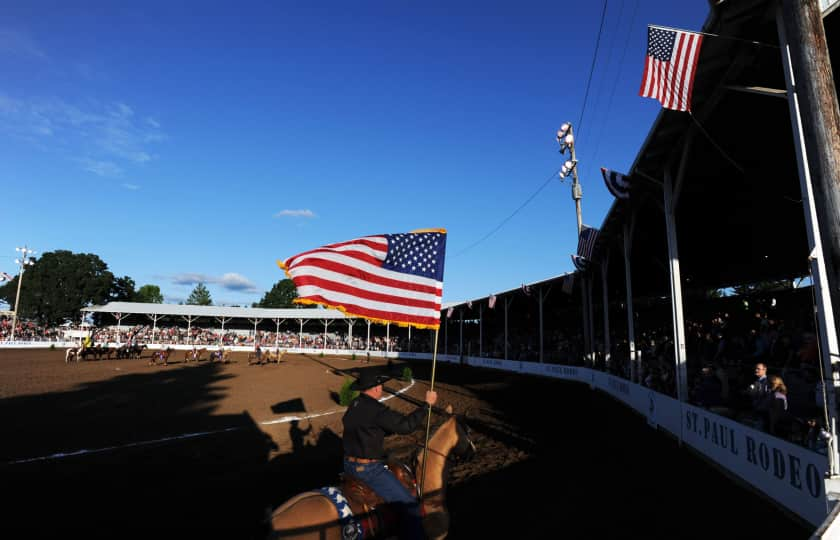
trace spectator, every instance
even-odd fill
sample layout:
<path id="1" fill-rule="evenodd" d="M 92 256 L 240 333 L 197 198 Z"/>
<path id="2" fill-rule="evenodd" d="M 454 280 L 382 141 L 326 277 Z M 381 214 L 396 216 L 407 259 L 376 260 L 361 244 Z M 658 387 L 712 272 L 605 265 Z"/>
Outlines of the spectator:
<path id="1" fill-rule="evenodd" d="M 755 373 L 756 379 L 749 387 L 747 394 L 749 395 L 752 405 L 754 411 L 760 413 L 766 412 L 767 403 L 766 396 L 770 393 L 770 389 L 767 377 L 767 367 L 765 363 L 760 362 L 755 365 Z"/>
<path id="2" fill-rule="evenodd" d="M 694 392 L 695 398 L 695 402 L 700 406 L 707 408 L 720 406 L 723 402 L 722 393 L 722 386 L 711 365 L 705 365 L 701 371 L 701 377 L 698 382 Z"/>
<path id="3" fill-rule="evenodd" d="M 788 412 L 787 389 L 781 377 L 772 375 L 769 379 L 769 392 L 766 397 L 767 404 L 766 408 L 767 414 L 767 420 L 766 424 L 768 433 L 772 435 L 784 438 L 788 437 L 790 433 L 791 421 L 791 417 Z"/>

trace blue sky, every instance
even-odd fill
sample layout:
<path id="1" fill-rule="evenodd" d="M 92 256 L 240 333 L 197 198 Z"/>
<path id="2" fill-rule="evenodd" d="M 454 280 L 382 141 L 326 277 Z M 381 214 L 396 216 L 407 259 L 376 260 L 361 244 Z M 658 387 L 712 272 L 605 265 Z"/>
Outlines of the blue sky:
<path id="1" fill-rule="evenodd" d="M 555 180 L 497 232 L 477 245 L 563 165 L 554 134 L 563 121 L 579 122 L 603 6 L 602 2 L 158 2 L 30 2 L 7 3 L 0 24 L 0 188 L 4 202 L 0 217 L 0 271 L 16 274 L 14 247 L 26 244 L 41 252 L 61 249 L 98 254 L 116 275 L 130 275 L 139 285 L 158 284 L 170 303 L 186 299 L 198 279 L 207 283 L 216 304 L 251 304 L 283 276 L 275 261 L 317 246 L 367 235 L 443 226 L 449 233 L 443 301 L 473 299 L 569 271 L 576 244 L 576 220 L 569 184 Z M 706 0 L 609 0 L 595 70 L 577 139 L 584 223 L 599 227 L 612 201 L 598 172 L 601 166 L 623 171 L 629 168 L 659 109 L 658 102 L 638 97 L 649 23 L 699 30 L 709 10 Z"/>

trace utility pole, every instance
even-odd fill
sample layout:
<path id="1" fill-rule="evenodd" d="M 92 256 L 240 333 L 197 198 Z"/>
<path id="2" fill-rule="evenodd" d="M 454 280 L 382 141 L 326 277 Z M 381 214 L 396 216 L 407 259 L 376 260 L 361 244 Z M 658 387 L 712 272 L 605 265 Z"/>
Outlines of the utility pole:
<path id="1" fill-rule="evenodd" d="M 20 269 L 18 276 L 18 280 L 15 303 L 12 322 L 10 341 L 14 341 L 16 324 L 19 306 L 19 300 L 22 281 L 26 266 L 30 266 L 34 265 L 34 261 L 32 261 L 32 256 L 36 252 L 33 250 L 29 250 L 26 245 L 22 248 L 16 246 L 15 250 L 21 253 L 21 259 L 15 259 L 15 263 L 19 265 Z"/>
<path id="2" fill-rule="evenodd" d="M 809 259 L 815 292 L 823 372 L 825 414 L 831 438 L 829 453 L 830 481 L 837 484 L 840 477 L 840 456 L 838 452 L 837 395 L 840 358 L 836 321 L 840 320 L 840 222 L 840 114 L 820 8 L 816 0 L 781 0 L 776 16 L 799 174 L 802 192 L 809 246 L 812 251 Z M 826 487 L 826 492 L 840 492 L 839 484 Z"/>
<path id="3" fill-rule="evenodd" d="M 803 131 L 814 193 L 814 200 L 822 238 L 822 250 L 828 275 L 828 281 L 835 319 L 840 321 L 840 112 L 819 4 L 816 0 L 782 0 L 781 5 L 781 20 L 788 43 L 788 48 L 795 79 L 795 90 L 800 103 Z"/>

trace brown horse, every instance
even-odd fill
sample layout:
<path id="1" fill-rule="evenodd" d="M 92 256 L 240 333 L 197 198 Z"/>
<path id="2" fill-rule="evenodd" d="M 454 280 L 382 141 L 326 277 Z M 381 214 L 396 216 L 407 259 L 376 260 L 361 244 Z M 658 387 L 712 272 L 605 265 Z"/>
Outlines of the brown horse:
<path id="1" fill-rule="evenodd" d="M 445 504 L 445 485 L 452 453 L 456 458 L 468 458 L 476 449 L 469 437 L 469 429 L 452 412 L 451 404 L 446 410 L 451 416 L 436 431 L 428 443 L 428 460 L 423 488 L 424 527 L 429 538 L 440 540 L 448 535 L 449 519 Z M 275 510 L 270 516 L 271 538 L 292 538 L 300 540 L 341 540 L 348 537 L 342 530 L 348 526 L 341 520 L 335 504 L 320 491 L 311 491 L 294 496 Z M 390 520 L 377 509 L 378 498 L 358 481 L 345 478 L 342 487 L 343 495 L 365 530 L 364 538 L 385 538 L 395 535 L 394 531 L 382 530 Z M 409 479 L 410 472 L 400 473 L 398 467 L 390 466 L 391 470 L 408 486 L 419 484 L 422 473 L 423 452 L 419 451 L 415 459 L 414 477 Z"/>

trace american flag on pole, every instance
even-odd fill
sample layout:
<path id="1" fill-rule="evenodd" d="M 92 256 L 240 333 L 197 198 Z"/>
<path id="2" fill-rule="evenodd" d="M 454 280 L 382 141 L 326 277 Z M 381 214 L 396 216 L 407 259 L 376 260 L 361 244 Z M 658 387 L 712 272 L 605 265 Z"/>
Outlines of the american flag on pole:
<path id="1" fill-rule="evenodd" d="M 347 314 L 379 322 L 433 329 L 439 329 L 446 241 L 446 232 L 443 228 L 406 233 L 369 236 L 324 246 L 293 256 L 278 264 L 295 284 L 299 297 L 293 301 L 302 304 L 317 304 L 338 309 Z"/>
<path id="2" fill-rule="evenodd" d="M 14 278 L 9 274 L 4 272 L 0 272 L 0 282 L 5 281 L 10 281 Z"/>
<path id="3" fill-rule="evenodd" d="M 577 255 L 571 255 L 573 264 L 577 270 L 582 272 L 589 269 L 595 244 L 599 233 L 598 229 L 593 228 L 583 224 L 579 236 L 579 241 L 577 249 Z"/>
<path id="4" fill-rule="evenodd" d="M 595 244 L 598 238 L 599 230 L 583 224 L 579 236 L 579 241 L 577 251 L 577 255 L 591 261 Z"/>
<path id="5" fill-rule="evenodd" d="M 648 43 L 646 63 L 639 93 L 640 96 L 656 99 L 666 108 L 681 111 L 690 111 L 693 84 L 703 38 L 701 34 L 648 25 Z"/>

